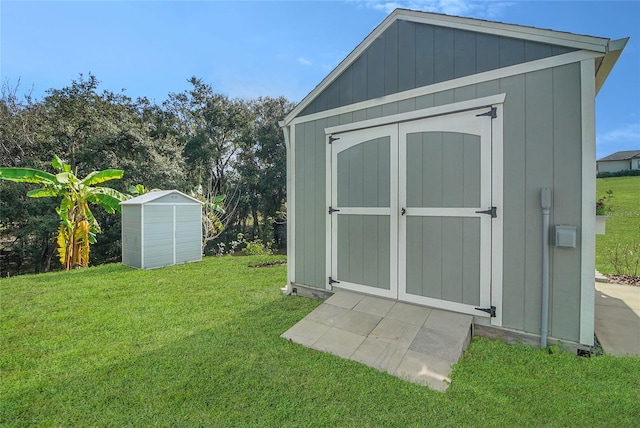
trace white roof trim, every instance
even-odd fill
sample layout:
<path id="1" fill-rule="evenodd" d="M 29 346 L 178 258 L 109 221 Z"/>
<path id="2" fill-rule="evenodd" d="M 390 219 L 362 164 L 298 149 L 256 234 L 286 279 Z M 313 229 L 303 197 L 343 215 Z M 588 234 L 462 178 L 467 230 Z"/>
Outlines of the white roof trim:
<path id="1" fill-rule="evenodd" d="M 601 53 L 606 53 L 609 49 L 609 39 L 536 28 L 475 19 L 401 9 L 396 9 L 380 24 L 332 71 L 286 116 L 281 126 L 286 126 L 339 76 L 392 24 L 398 20 L 404 20 L 458 29 L 491 34 L 564 46 Z"/>
<path id="2" fill-rule="evenodd" d="M 428 24 L 471 31 L 515 38 L 588 50 L 605 53 L 608 39 L 597 37 L 525 26 L 468 18 L 397 9 L 394 13 L 398 12 L 398 18 Z"/>
<path id="3" fill-rule="evenodd" d="M 120 205 L 144 205 L 171 194 L 178 194 L 195 202 L 202 205 L 202 202 L 196 199 L 177 190 L 164 190 L 162 191 L 153 191 L 131 199 L 121 202 L 120 201 Z M 179 203 L 177 204 L 184 205 L 184 203 Z"/>

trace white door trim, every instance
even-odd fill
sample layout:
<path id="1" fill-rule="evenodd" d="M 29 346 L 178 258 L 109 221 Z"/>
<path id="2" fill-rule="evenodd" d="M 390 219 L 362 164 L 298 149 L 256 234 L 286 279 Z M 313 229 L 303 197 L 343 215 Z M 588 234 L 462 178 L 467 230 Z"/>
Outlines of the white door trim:
<path id="1" fill-rule="evenodd" d="M 398 147 L 391 166 L 391 227 L 396 233 L 391 236 L 391 253 L 397 254 L 390 267 L 391 271 L 397 273 L 394 280 L 392 273 L 392 285 L 397 291 L 395 295 L 391 292 L 379 294 L 385 297 L 405 299 L 405 295 L 401 296 L 399 288 L 400 274 L 400 247 L 398 243 L 398 235 L 406 232 L 406 222 L 400 220 L 400 201 L 406 201 L 406 186 L 400 186 L 399 160 L 404 153 L 399 153 L 403 145 L 398 146 L 400 123 L 418 122 L 422 119 L 438 116 L 449 116 L 478 107 L 495 107 L 497 117 L 490 119 L 491 149 L 488 154 L 491 167 L 483 179 L 490 187 L 490 202 L 486 208 L 493 206 L 497 207 L 498 217 L 491 219 L 487 217 L 486 221 L 491 221 L 490 249 L 486 254 L 491 256 L 480 262 L 490 266 L 484 274 L 490 276 L 490 295 L 481 295 L 481 302 L 489 302 L 490 306 L 496 306 L 496 316 L 490 319 L 491 325 L 502 326 L 503 282 L 503 157 L 503 120 L 505 93 L 493 96 L 435 107 L 373 120 L 325 128 L 327 141 L 326 158 L 327 171 L 326 184 L 327 193 L 326 197 L 327 207 L 332 205 L 332 195 L 337 193 L 332 178 L 332 166 L 333 162 L 329 140 L 330 136 L 353 131 L 363 132 L 363 125 L 369 125 L 372 130 L 397 127 L 395 141 L 392 136 L 391 156 L 394 156 L 393 146 Z M 459 312 L 469 312 L 469 305 L 418 296 L 412 296 L 421 298 L 416 303 Z M 327 228 L 327 277 L 332 276 L 332 264 L 336 262 L 333 258 L 335 254 L 332 250 L 332 241 L 335 228 L 331 227 L 332 216 L 327 215 Z M 355 291 L 372 294 L 372 287 L 361 288 L 356 284 L 342 283 L 333 287 L 345 286 Z M 408 208 L 406 212 L 420 214 L 425 210 L 438 210 L 442 214 L 450 214 L 447 208 Z M 455 213 L 460 216 L 476 216 L 475 211 L 460 209 Z M 484 312 L 474 311 L 473 315 L 479 317 L 489 317 Z M 358 208 L 345 208 L 345 212 L 361 213 Z M 463 125 L 460 130 L 468 129 Z M 327 284 L 327 289 L 333 288 Z"/>
<path id="2" fill-rule="evenodd" d="M 505 92 L 500 94 L 458 102 L 397 114 L 341 125 L 325 128 L 325 134 L 329 135 L 352 131 L 360 129 L 366 129 L 388 124 L 398 123 L 412 121 L 431 117 L 449 115 L 458 112 L 493 106 L 504 103 L 506 96 Z"/>
<path id="3" fill-rule="evenodd" d="M 503 295 L 503 229 L 504 225 L 503 178 L 504 165 L 503 160 L 503 125 L 504 105 L 501 103 L 495 105 L 496 111 L 496 116 L 492 121 L 491 125 L 492 139 L 492 165 L 491 170 L 492 206 L 498 207 L 497 217 L 492 220 L 491 275 L 491 305 L 496 308 L 496 312 L 495 317 L 491 318 L 491 324 L 500 327 L 503 325 L 502 317 Z"/>
<path id="4" fill-rule="evenodd" d="M 398 141 L 398 124 L 388 124 L 341 135 L 340 151 L 334 149 L 337 143 L 329 143 L 329 136 L 327 135 L 326 161 L 327 165 L 327 190 L 327 209 L 329 206 L 339 209 L 340 211 L 328 216 L 327 223 L 328 230 L 326 247 L 328 252 L 327 263 L 327 277 L 337 278 L 337 266 L 338 260 L 337 249 L 338 229 L 336 224 L 339 215 L 389 215 L 390 227 L 390 268 L 389 289 L 380 289 L 340 280 L 339 285 L 332 286 L 327 282 L 327 289 L 335 287 L 390 298 L 397 299 L 397 273 L 398 269 L 397 256 L 398 236 L 395 227 L 398 221 L 398 201 L 397 197 L 398 181 L 398 155 L 397 151 Z M 389 207 L 339 207 L 337 199 L 337 182 L 334 178 L 334 170 L 337 166 L 337 154 L 365 141 L 381 137 L 389 137 L 390 149 L 390 194 Z M 351 139 L 352 134 L 355 138 Z"/>
<path id="5" fill-rule="evenodd" d="M 456 208 L 452 207 L 434 208 L 414 208 L 406 206 L 407 196 L 407 177 L 405 164 L 399 164 L 399 205 L 405 209 L 406 214 L 399 219 L 398 278 L 399 300 L 432 306 L 482 317 L 489 317 L 487 313 L 476 310 L 476 306 L 411 294 L 406 291 L 406 267 L 407 257 L 406 250 L 407 218 L 411 216 L 460 217 L 472 217 L 480 219 L 480 296 L 479 307 L 491 307 L 491 242 L 492 218 L 485 214 L 480 214 L 476 211 L 487 209 L 492 206 L 491 147 L 491 117 L 474 117 L 486 112 L 487 108 L 470 110 L 403 123 L 399 126 L 399 162 L 406 158 L 406 149 L 407 135 L 414 132 L 445 131 L 478 135 L 481 139 L 481 146 L 480 206 L 472 208 Z"/>

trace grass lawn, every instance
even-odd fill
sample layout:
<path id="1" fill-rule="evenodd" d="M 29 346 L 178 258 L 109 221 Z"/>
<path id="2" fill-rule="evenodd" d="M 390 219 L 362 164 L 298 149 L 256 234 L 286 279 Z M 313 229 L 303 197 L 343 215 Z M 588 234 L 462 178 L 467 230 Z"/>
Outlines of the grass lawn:
<path id="1" fill-rule="evenodd" d="M 596 180 L 596 199 L 607 196 L 607 190 L 613 190 L 612 197 L 607 199 L 606 206 L 611 209 L 607 214 L 609 218 L 606 225 L 606 235 L 596 235 L 596 267 L 602 274 L 611 274 L 616 273 L 612 261 L 612 253 L 618 244 L 621 250 L 626 250 L 625 256 L 627 256 L 629 261 L 640 260 L 640 176 L 625 177 L 600 178 Z M 629 250 L 633 250 L 636 246 L 635 254 L 629 254 Z M 618 252 L 620 257 L 622 252 Z M 626 274 L 630 272 L 620 272 Z"/>
<path id="2" fill-rule="evenodd" d="M 640 358 L 602 356 L 585 359 L 563 352 L 551 352 L 476 338 L 452 373 L 453 385 L 443 394 L 409 383 L 360 364 L 305 348 L 278 337 L 320 303 L 312 300 L 281 295 L 279 287 L 285 284 L 286 266 L 250 268 L 246 265 L 265 259 L 253 257 L 206 258 L 203 262 L 143 272 L 115 264 L 74 271 L 0 280 L 0 425 L 5 426 L 345 426 L 587 426 L 636 427 L 640 419 Z"/>

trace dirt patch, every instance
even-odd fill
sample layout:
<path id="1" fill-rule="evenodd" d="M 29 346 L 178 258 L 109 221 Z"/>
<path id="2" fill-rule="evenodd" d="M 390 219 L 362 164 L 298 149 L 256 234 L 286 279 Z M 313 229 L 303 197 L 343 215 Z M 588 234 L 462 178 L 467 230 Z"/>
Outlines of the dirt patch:
<path id="1" fill-rule="evenodd" d="M 250 264 L 247 267 L 254 268 L 271 267 L 281 265 L 286 265 L 288 261 L 284 260 L 277 260 L 275 261 L 265 262 Z"/>

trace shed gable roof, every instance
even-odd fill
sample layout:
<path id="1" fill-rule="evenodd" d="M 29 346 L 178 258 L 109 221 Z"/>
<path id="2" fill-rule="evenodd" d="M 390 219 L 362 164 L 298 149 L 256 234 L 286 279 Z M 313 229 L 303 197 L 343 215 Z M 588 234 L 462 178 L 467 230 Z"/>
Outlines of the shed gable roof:
<path id="1" fill-rule="evenodd" d="M 615 161 L 628 160 L 636 158 L 640 158 L 640 150 L 632 150 L 630 151 L 620 151 L 607 156 L 598 160 L 598 162 L 605 161 Z"/>
<path id="2" fill-rule="evenodd" d="M 177 190 L 165 190 L 161 191 L 153 191 L 128 200 L 121 202 L 120 205 L 143 205 L 152 202 L 156 201 L 170 195 L 174 194 L 178 195 L 183 199 L 183 203 L 187 203 L 191 202 L 193 203 L 202 204 L 202 202 L 183 193 Z"/>
<path id="3" fill-rule="evenodd" d="M 291 122 L 294 118 L 384 96 L 389 94 L 512 65 L 578 50 L 586 50 L 604 54 L 610 49 L 609 39 L 474 19 L 400 9 L 396 9 L 362 42 L 310 93 L 300 102 L 284 120 L 285 125 Z M 608 62 L 601 60 L 597 72 L 601 77 L 597 82 L 600 87 L 616 60 L 616 56 Z"/>

